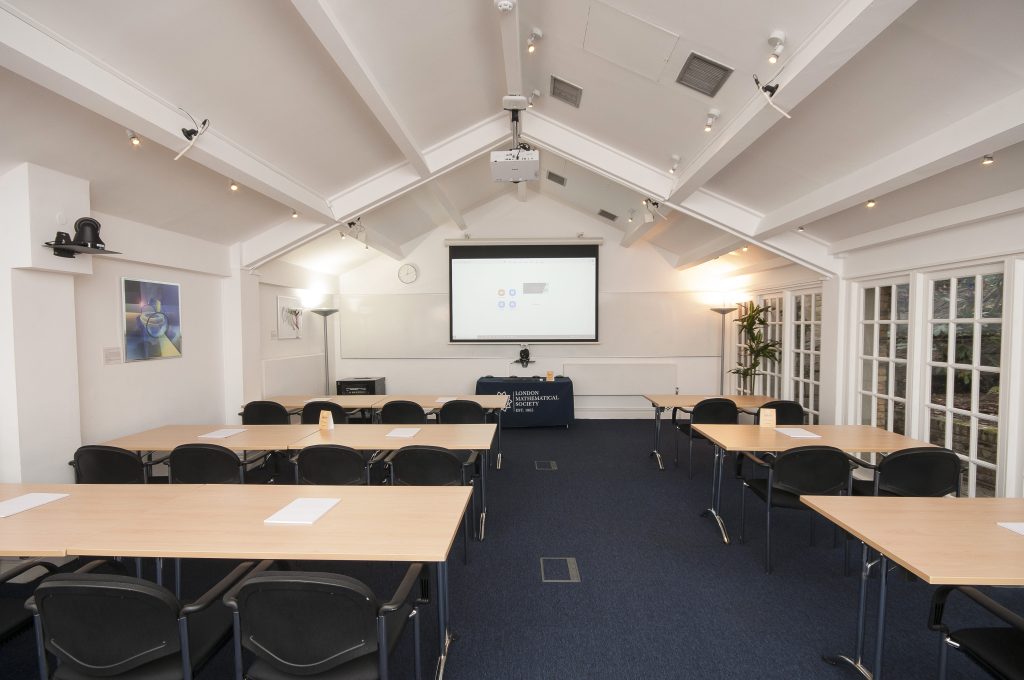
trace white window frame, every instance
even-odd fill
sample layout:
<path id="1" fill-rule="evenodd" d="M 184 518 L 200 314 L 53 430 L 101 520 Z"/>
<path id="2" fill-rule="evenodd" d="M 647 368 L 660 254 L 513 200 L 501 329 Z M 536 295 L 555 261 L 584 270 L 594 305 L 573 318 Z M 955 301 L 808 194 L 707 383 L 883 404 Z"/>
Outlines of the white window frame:
<path id="1" fill-rule="evenodd" d="M 916 402 L 914 398 L 912 369 L 914 365 L 916 306 L 914 284 L 908 276 L 888 279 L 859 282 L 857 286 L 856 317 L 856 346 L 853 390 L 854 394 L 854 422 L 879 427 L 877 407 L 879 398 L 886 400 L 885 430 L 894 431 L 896 403 L 902 403 L 904 427 L 901 433 L 909 436 L 913 429 L 913 409 Z M 908 311 L 906 320 L 897 319 L 897 286 L 907 286 Z M 907 326 L 907 353 L 905 358 L 895 358 L 897 326 Z M 890 288 L 892 292 L 890 307 L 891 313 L 887 319 L 881 319 L 881 288 Z M 879 363 L 888 363 L 887 382 L 884 393 L 878 389 L 876 382 Z M 897 365 L 902 365 L 904 369 L 905 392 L 902 397 L 895 395 L 896 371 Z M 884 322 L 890 326 L 887 353 L 884 357 L 880 346 L 881 338 L 881 326 Z M 872 319 L 865 319 L 866 294 L 872 290 L 874 297 Z M 864 363 L 871 360 L 871 389 L 864 389 Z M 872 348 L 865 348 L 864 330 L 867 323 L 872 323 Z M 863 406 L 865 396 L 871 399 L 870 416 L 866 421 Z"/>

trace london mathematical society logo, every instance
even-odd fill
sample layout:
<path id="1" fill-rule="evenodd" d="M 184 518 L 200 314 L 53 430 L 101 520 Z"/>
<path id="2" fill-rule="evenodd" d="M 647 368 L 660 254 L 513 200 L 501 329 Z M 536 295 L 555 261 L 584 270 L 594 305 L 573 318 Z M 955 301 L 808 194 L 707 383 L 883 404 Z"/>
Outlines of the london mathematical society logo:
<path id="1" fill-rule="evenodd" d="M 506 412 L 510 409 L 512 404 L 512 399 L 507 399 L 505 405 L 501 409 L 502 412 Z M 496 392 L 497 395 L 508 396 L 508 392 L 503 391 Z"/>

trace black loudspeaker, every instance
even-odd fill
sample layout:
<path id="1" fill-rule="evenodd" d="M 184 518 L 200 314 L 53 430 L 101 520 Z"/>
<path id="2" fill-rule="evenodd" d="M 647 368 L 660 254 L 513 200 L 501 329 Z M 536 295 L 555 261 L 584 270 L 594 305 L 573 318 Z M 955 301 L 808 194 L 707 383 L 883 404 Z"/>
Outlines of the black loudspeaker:
<path id="1" fill-rule="evenodd" d="M 522 367 L 526 368 L 530 362 L 530 352 L 528 348 L 525 347 L 520 350 L 519 355 L 519 361 Z"/>

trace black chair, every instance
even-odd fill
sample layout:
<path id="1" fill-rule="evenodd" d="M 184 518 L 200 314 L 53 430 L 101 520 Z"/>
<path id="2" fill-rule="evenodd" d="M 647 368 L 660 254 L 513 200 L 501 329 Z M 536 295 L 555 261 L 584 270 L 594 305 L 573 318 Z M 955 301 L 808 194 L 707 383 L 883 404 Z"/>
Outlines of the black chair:
<path id="1" fill-rule="evenodd" d="M 869 480 L 853 479 L 853 495 L 870 496 L 941 497 L 950 494 L 960 496 L 962 465 L 960 458 L 951 450 L 937 447 L 915 447 L 894 452 L 883 457 L 876 466 L 857 459 L 853 460 L 860 466 L 874 470 L 874 478 Z"/>
<path id="2" fill-rule="evenodd" d="M 266 465 L 248 466 L 266 461 L 269 451 L 244 461 L 234 452 L 220 445 L 203 443 L 190 443 L 177 446 L 168 457 L 169 479 L 170 483 L 197 484 L 210 484 L 265 483 L 272 481 L 272 472 Z"/>
<path id="3" fill-rule="evenodd" d="M 56 565 L 46 561 L 36 559 L 23 562 L 0 575 L 0 644 L 30 627 L 32 619 L 31 615 L 25 608 L 25 599 L 45 577 L 57 571 Z M 44 571 L 30 582 L 15 584 L 10 584 L 11 580 L 35 569 L 40 569 Z"/>
<path id="4" fill-rule="evenodd" d="M 151 468 L 166 461 L 166 457 L 147 461 L 135 453 L 121 448 L 101 445 L 86 445 L 78 448 L 69 464 L 74 469 L 75 483 L 82 484 L 140 484 L 150 482 Z"/>
<path id="5" fill-rule="evenodd" d="M 344 424 L 348 422 L 348 417 L 345 409 L 335 403 L 327 401 L 312 401 L 305 404 L 301 413 L 301 424 L 319 424 L 321 411 L 331 411 L 334 424 Z"/>
<path id="6" fill-rule="evenodd" d="M 412 445 L 400 448 L 389 454 L 385 460 L 386 472 L 391 485 L 426 486 L 472 486 L 472 478 L 467 478 L 466 469 L 476 461 L 476 452 L 470 452 L 469 458 L 464 461 L 447 449 L 440 447 Z M 464 549 L 464 563 L 468 563 L 469 523 L 470 514 L 464 514 L 463 521 Z M 472 512 L 476 516 L 476 503 L 473 495 Z"/>
<path id="7" fill-rule="evenodd" d="M 480 404 L 471 400 L 456 399 L 445 402 L 438 411 L 438 422 L 444 424 L 481 424 L 487 422 L 486 412 Z"/>
<path id="8" fill-rule="evenodd" d="M 775 400 L 762 404 L 754 415 L 754 424 L 760 424 L 761 411 L 767 409 L 774 410 L 776 415 L 776 424 L 780 426 L 789 426 L 804 425 L 806 421 L 804 409 L 799 402 L 786 400 Z M 736 477 L 740 478 L 742 474 L 742 466 L 745 456 L 737 455 L 735 465 Z"/>
<path id="9" fill-rule="evenodd" d="M 380 410 L 380 422 L 384 424 L 408 424 L 413 425 L 426 423 L 426 415 L 423 408 L 418 404 L 414 402 L 405 400 L 394 400 L 386 403 Z"/>
<path id="10" fill-rule="evenodd" d="M 296 484 L 333 485 L 361 485 L 370 483 L 369 472 L 369 462 L 363 454 L 349 447 L 329 444 L 308 446 L 298 452 L 294 460 L 296 467 Z"/>
<path id="11" fill-rule="evenodd" d="M 1008 609 L 974 588 L 963 586 L 941 586 L 933 594 L 929 622 L 930 629 L 941 633 L 939 668 L 939 680 L 944 680 L 946 676 L 947 652 L 949 646 L 957 649 L 992 676 L 1000 680 L 1024 680 L 1024 617 Z M 942 621 L 948 597 L 952 592 L 959 592 L 1008 625 L 987 627 L 966 628 L 953 631 Z"/>
<path id="12" fill-rule="evenodd" d="M 183 604 L 168 590 L 151 582 L 129 576 L 91 573 L 106 562 L 94 561 L 74 573 L 54 575 L 44 580 L 24 606 L 34 615 L 40 677 L 58 680 L 79 680 L 87 678 L 179 678 L 189 680 L 231 636 L 231 612 L 219 601 L 223 594 L 252 568 L 253 562 L 242 563 L 210 590 L 190 604 Z M 46 655 L 47 651 L 57 658 L 58 666 L 50 676 Z"/>
<path id="13" fill-rule="evenodd" d="M 234 612 L 235 678 L 253 680 L 280 680 L 313 677 L 335 680 L 388 680 L 390 658 L 408 621 L 413 621 L 415 678 L 421 678 L 419 605 L 426 602 L 421 575 L 423 564 L 411 564 L 390 602 L 381 603 L 369 587 L 356 579 L 331 573 L 254 570 L 254 574 L 226 594 L 223 603 Z M 256 656 L 251 665 L 242 672 L 242 647 Z"/>
<path id="14" fill-rule="evenodd" d="M 768 454 L 762 459 L 748 452 L 743 454 L 756 465 L 767 469 L 767 478 L 744 478 L 741 499 L 741 518 L 739 539 L 742 544 L 744 537 L 746 489 L 750 489 L 755 495 L 765 502 L 766 520 L 765 572 L 771 574 L 771 521 L 773 508 L 781 508 L 810 511 L 799 499 L 799 495 L 841 495 L 850 491 L 853 463 L 847 454 L 834 447 L 812 445 L 792 448 L 777 455 Z"/>
<path id="15" fill-rule="evenodd" d="M 739 411 L 734 402 L 724 398 L 710 398 L 698 402 L 691 411 L 689 420 L 683 420 L 677 419 L 677 412 L 682 409 L 673 408 L 672 415 L 672 422 L 678 432 L 687 434 L 689 445 L 689 468 L 688 475 L 692 480 L 693 470 L 692 464 L 693 442 L 694 438 L 701 439 L 707 439 L 691 428 L 692 424 L 734 424 L 738 422 Z M 676 438 L 675 465 L 678 468 L 679 448 L 679 442 Z"/>
<path id="16" fill-rule="evenodd" d="M 264 401 L 260 400 L 247 403 L 243 408 L 242 417 L 242 424 L 247 425 L 265 425 L 290 424 L 290 416 L 286 408 L 279 403 L 271 401 Z"/>

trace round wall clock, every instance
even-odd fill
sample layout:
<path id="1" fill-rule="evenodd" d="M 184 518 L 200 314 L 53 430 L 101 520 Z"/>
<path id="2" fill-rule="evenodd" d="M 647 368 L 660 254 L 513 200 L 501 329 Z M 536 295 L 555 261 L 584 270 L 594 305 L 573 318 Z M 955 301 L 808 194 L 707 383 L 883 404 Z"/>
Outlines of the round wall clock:
<path id="1" fill-rule="evenodd" d="M 398 277 L 401 282 L 406 284 L 410 284 L 416 281 L 419 273 L 418 268 L 413 264 L 407 263 L 398 268 Z"/>

